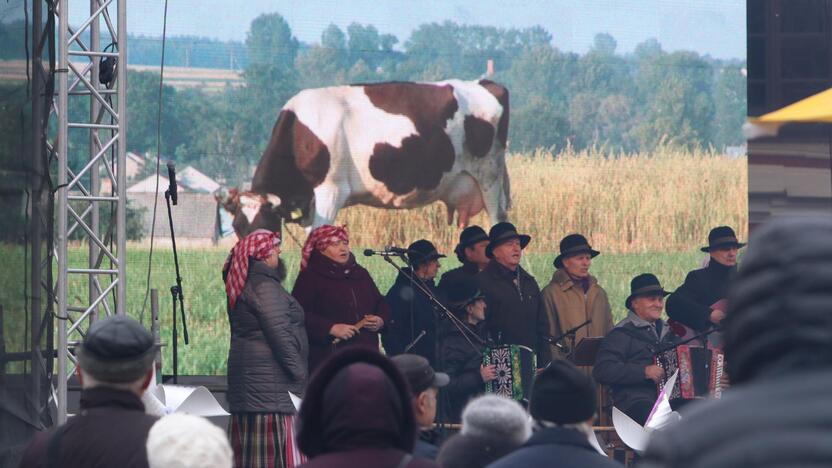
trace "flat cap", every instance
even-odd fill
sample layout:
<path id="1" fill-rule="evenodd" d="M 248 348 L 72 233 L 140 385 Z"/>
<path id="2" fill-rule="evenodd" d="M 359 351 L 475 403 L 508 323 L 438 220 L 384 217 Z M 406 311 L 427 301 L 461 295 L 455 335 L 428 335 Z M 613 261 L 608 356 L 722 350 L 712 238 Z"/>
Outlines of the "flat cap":
<path id="1" fill-rule="evenodd" d="M 90 328 L 78 354 L 81 367 L 95 377 L 106 381 L 117 382 L 128 382 L 139 378 L 147 371 L 152 363 L 155 347 L 152 334 L 137 321 L 124 315 L 105 317 L 95 322 Z"/>

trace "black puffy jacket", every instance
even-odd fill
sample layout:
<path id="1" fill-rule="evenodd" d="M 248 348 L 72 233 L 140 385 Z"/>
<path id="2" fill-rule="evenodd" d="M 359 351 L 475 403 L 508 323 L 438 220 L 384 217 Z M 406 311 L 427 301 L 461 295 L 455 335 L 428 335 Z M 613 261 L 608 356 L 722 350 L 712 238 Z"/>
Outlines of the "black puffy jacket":
<path id="1" fill-rule="evenodd" d="M 265 263 L 251 259 L 246 285 L 234 308 L 228 312 L 231 329 L 231 341 L 228 358 L 228 401 L 231 413 L 250 412 L 261 412 L 293 414 L 295 410 L 288 393 L 292 392 L 299 396 L 303 394 L 307 380 L 308 342 L 304 324 L 304 313 L 302 307 L 282 286 L 276 270 L 268 267 Z"/>

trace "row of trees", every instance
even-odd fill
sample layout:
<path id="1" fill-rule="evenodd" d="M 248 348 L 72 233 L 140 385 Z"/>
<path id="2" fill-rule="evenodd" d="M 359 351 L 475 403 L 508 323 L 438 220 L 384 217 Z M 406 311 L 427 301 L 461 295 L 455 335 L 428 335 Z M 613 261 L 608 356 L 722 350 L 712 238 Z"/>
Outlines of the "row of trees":
<path id="1" fill-rule="evenodd" d="M 293 35 L 288 23 L 278 13 L 259 16 L 251 24 L 243 50 L 237 50 L 245 86 L 211 94 L 165 87 L 163 94 L 162 154 L 173 155 L 180 162 L 197 164 L 201 169 L 234 185 L 249 179 L 249 167 L 259 159 L 281 105 L 300 89 L 349 83 L 400 80 L 478 79 L 485 74 L 487 61 L 493 60 L 495 70 L 491 79 L 505 84 L 511 92 L 512 106 L 510 145 L 512 150 L 573 147 L 604 146 L 615 152 L 649 151 L 661 144 L 722 147 L 742 144 L 741 126 L 746 116 L 746 89 L 743 60 L 718 60 L 689 51 L 666 52 L 654 38 L 638 45 L 632 53 L 620 54 L 613 36 L 598 33 L 590 50 L 584 54 L 560 51 L 550 33 L 540 27 L 521 29 L 461 25 L 451 22 L 422 24 L 401 45 L 395 35 L 381 34 L 373 25 L 352 24 L 344 31 L 333 24 L 325 29 L 318 44 L 302 44 Z M 158 75 L 131 72 L 128 90 L 130 118 L 130 150 L 155 152 Z M 189 55 L 191 63 L 199 58 Z"/>

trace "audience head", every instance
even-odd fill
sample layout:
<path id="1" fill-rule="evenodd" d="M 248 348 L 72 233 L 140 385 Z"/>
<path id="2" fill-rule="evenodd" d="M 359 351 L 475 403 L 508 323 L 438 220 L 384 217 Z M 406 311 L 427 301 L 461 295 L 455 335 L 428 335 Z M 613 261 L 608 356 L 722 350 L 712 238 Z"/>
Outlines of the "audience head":
<path id="1" fill-rule="evenodd" d="M 405 378 L 409 385 L 412 408 L 417 425 L 422 429 L 430 429 L 436 417 L 438 392 L 440 388 L 448 384 L 450 379 L 447 374 L 434 372 L 427 359 L 421 356 L 412 354 L 403 354 L 392 357 L 393 362 Z"/>
<path id="2" fill-rule="evenodd" d="M 529 235 L 518 233 L 514 225 L 508 222 L 500 222 L 491 227 L 489 234 L 489 243 L 486 248 L 485 254 L 505 267 L 514 270 L 519 266 L 522 256 L 522 250 L 527 246 L 531 239 Z"/>
<path id="3" fill-rule="evenodd" d="M 664 297 L 671 293 L 664 290 L 656 276 L 649 273 L 645 273 L 634 277 L 631 281 L 631 292 L 625 301 L 625 306 L 642 319 L 652 323 L 660 319 L 664 306 Z"/>
<path id="4" fill-rule="evenodd" d="M 441 447 L 437 460 L 441 466 L 464 468 L 478 468 L 486 466 L 521 446 L 531 436 L 531 420 L 521 405 L 513 400 L 495 395 L 484 395 L 471 400 L 462 412 L 462 429 L 460 433 L 452 437 Z"/>
<path id="5" fill-rule="evenodd" d="M 78 351 L 78 370 L 83 388 L 106 386 L 128 390 L 140 396 L 149 384 L 153 374 L 153 365 L 156 349 L 152 334 L 137 321 L 124 315 L 117 315 L 103 318 L 96 321 L 91 325 L 83 342 Z"/>
<path id="6" fill-rule="evenodd" d="M 357 347 L 350 347 L 330 356 L 314 373 L 305 393 L 299 416 L 298 445 L 302 452 L 311 458 L 322 454 L 347 451 L 363 447 L 384 448 L 393 448 L 411 452 L 415 443 L 417 432 L 411 404 L 408 384 L 391 360 L 377 352 Z"/>
<path id="7" fill-rule="evenodd" d="M 146 445 L 147 447 L 149 468 L 232 468 L 232 450 L 224 431 L 204 418 L 197 416 L 185 414 L 171 414 L 160 419 L 150 429 Z"/>
<path id="8" fill-rule="evenodd" d="M 732 284 L 724 326 L 725 354 L 731 383 L 741 384 L 765 376 L 832 366 L 832 255 L 832 217 L 790 217 L 773 221 L 756 232 L 740 269 Z"/>
<path id="9" fill-rule="evenodd" d="M 586 278 L 589 274 L 589 270 L 593 258 L 600 254 L 590 246 L 586 238 L 580 234 L 569 234 L 560 241 L 560 253 L 555 259 L 553 263 L 556 268 L 565 270 L 572 278 Z"/>
<path id="10" fill-rule="evenodd" d="M 460 262 L 464 264 L 469 263 L 475 264 L 481 269 L 485 267 L 490 259 L 485 255 L 485 250 L 489 242 L 488 236 L 481 226 L 474 225 L 466 228 L 462 231 L 459 237 L 459 243 L 454 250 Z"/>
<path id="11" fill-rule="evenodd" d="M 408 246 L 407 258 L 415 274 L 420 278 L 424 280 L 432 280 L 437 276 L 440 266 L 439 259 L 446 256 L 439 253 L 433 243 L 425 239 L 421 239 L 414 242 Z"/>
<path id="12" fill-rule="evenodd" d="M 596 413 L 596 387 L 593 379 L 567 361 L 563 360 L 554 360 L 536 377 L 531 391 L 530 414 L 537 421 L 559 425 L 565 425 L 583 423 L 591 423 Z"/>
<path id="13" fill-rule="evenodd" d="M 701 248 L 702 251 L 710 254 L 711 261 L 714 261 L 725 266 L 733 266 L 737 264 L 738 249 L 743 247 L 747 244 L 739 242 L 733 229 L 728 226 L 719 226 L 711 230 L 708 237 L 709 245 Z"/>

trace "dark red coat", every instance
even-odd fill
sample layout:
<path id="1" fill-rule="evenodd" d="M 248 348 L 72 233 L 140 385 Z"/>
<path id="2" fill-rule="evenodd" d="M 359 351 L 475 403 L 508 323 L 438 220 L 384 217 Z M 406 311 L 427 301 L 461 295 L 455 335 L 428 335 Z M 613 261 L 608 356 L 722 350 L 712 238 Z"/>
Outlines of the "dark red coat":
<path id="1" fill-rule="evenodd" d="M 333 337 L 328 333 L 333 325 L 339 323 L 355 324 L 368 314 L 377 315 L 387 323 L 389 319 L 389 308 L 367 270 L 356 263 L 355 258 L 351 254 L 347 264 L 339 264 L 314 251 L 310 257 L 308 267 L 300 273 L 294 285 L 292 294 L 302 306 L 305 313 L 307 335 L 309 340 L 309 367 L 310 375 L 320 363 L 336 349 L 356 345 L 375 350 L 379 349 L 378 334 L 362 328 L 359 335 L 336 346 L 332 345 Z"/>

